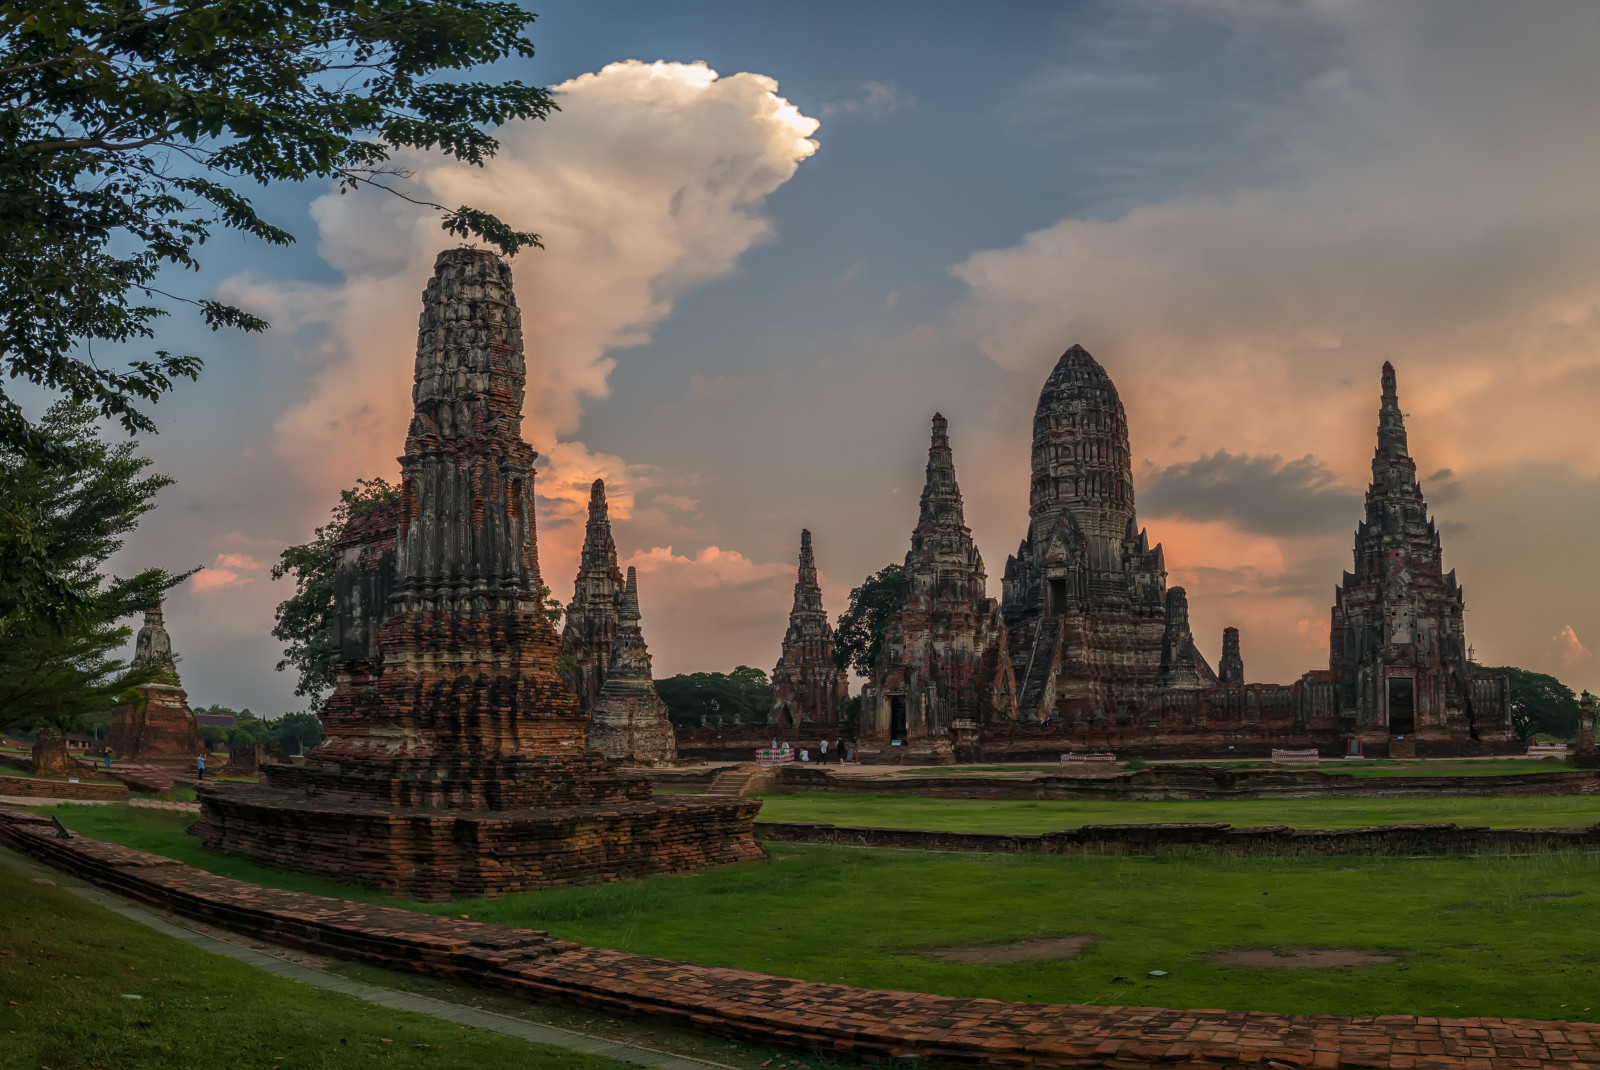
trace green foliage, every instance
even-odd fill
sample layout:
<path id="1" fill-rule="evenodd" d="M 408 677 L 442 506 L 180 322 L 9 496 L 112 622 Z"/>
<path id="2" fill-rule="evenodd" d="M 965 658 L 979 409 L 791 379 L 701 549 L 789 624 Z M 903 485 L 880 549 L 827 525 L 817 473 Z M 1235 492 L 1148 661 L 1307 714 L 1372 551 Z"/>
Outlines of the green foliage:
<path id="1" fill-rule="evenodd" d="M 118 366 L 90 358 L 85 344 L 141 342 L 168 311 L 156 299 L 182 300 L 155 287 L 164 266 L 199 271 L 198 249 L 218 227 L 283 245 L 294 236 L 259 215 L 240 186 L 336 178 L 342 193 L 370 185 L 405 197 L 395 183 L 410 176 L 389 161 L 395 150 L 430 149 L 479 166 L 499 148 L 489 129 L 510 119 L 541 119 L 556 107 L 546 91 L 514 81 L 475 83 L 457 72 L 534 51 L 524 33 L 536 17 L 511 3 L 488 0 L 151 0 L 39 0 L 0 8 L 0 364 L 8 374 L 91 405 L 132 432 L 155 429 L 141 405 L 158 400 L 180 378 L 196 378 L 202 360 L 161 350 Z M 431 204 L 449 234 L 480 238 L 510 254 L 539 240 L 477 209 Z M 32 453 L 47 447 L 13 399 L 0 390 L 0 444 Z M 263 331 L 268 324 L 242 309 L 213 300 L 189 301 L 209 327 Z M 25 557 L 37 550 L 18 542 L 0 550 Z"/>
<path id="2" fill-rule="evenodd" d="M 702 717 L 734 724 L 765 724 L 771 708 L 771 686 L 764 671 L 741 664 L 731 673 L 706 673 L 680 674 L 654 683 L 667 707 L 672 723 L 693 727 L 700 725 Z"/>
<path id="3" fill-rule="evenodd" d="M 1509 678 L 1512 721 L 1518 736 L 1527 740 L 1539 732 L 1569 742 L 1576 736 L 1579 711 L 1578 698 L 1571 689 L 1552 676 L 1509 666 L 1502 666 L 1481 671 L 1506 674 Z"/>
<path id="4" fill-rule="evenodd" d="M 1600 1010 L 1585 984 L 1600 946 L 1592 921 L 1600 884 L 1600 854 L 1580 851 L 1422 859 L 1379 855 L 1252 858 L 1178 851 L 1142 856 L 1004 853 L 970 854 L 767 843 L 771 861 L 696 873 L 511 894 L 473 902 L 392 905 L 495 924 L 534 927 L 586 945 L 821 982 L 1004 1000 L 1351 1014 L 1498 1015 L 1597 1020 Z M 119 807 L 57 807 L 68 826 L 246 879 L 322 892 L 330 886 L 205 849 L 182 831 L 190 816 Z M 1401 961 L 1350 969 L 1302 969 L 1225 965 L 1212 957 L 1221 949 L 1300 947 L 1401 951 Z M 1491 813 L 1498 804 L 1513 815 L 1505 824 L 1547 825 L 1546 814 L 1565 811 L 1576 826 L 1591 797 L 1392 800 L 1289 800 L 1295 803 L 1456 804 Z M 1093 937 L 1077 955 L 1055 959 L 965 963 L 933 960 L 927 950 L 1068 936 Z M 905 825 L 877 819 L 879 798 L 811 793 L 768 797 L 762 816 L 789 821 L 788 805 L 835 800 L 865 816 L 841 824 Z M 1285 800 L 1257 800 L 1268 816 L 1247 820 L 1225 815 L 1246 802 L 1215 803 L 1213 820 L 1278 824 L 1270 808 Z M 983 809 L 990 800 L 921 799 L 927 813 Z M 1073 802 L 1018 801 L 1071 814 Z M 370 902 L 371 891 L 347 887 L 330 893 Z M 796 934 L 835 933 L 848 931 L 839 939 L 796 939 Z M 1167 808 L 1166 803 L 1128 803 L 1128 808 Z"/>
<path id="5" fill-rule="evenodd" d="M 293 575 L 296 591 L 276 607 L 272 635 L 285 644 L 284 657 L 275 666 L 279 672 L 293 666 L 299 675 L 295 693 L 308 699 L 309 709 L 314 713 L 333 684 L 331 660 L 335 652 L 335 582 L 338 560 L 335 546 L 348 520 L 377 506 L 399 501 L 400 489 L 381 478 L 357 480 L 357 486 L 340 492 L 340 500 L 331 513 L 329 523 L 315 529 L 313 541 L 285 549 L 270 573 L 275 581 Z"/>
<path id="6" fill-rule="evenodd" d="M 870 577 L 850 592 L 848 608 L 839 616 L 835 629 L 835 660 L 840 668 L 852 668 L 859 676 L 869 677 L 879 654 L 888 622 L 905 600 L 905 583 L 901 565 L 891 564 Z"/>
<path id="7" fill-rule="evenodd" d="M 317 744 L 322 739 L 324 731 L 321 721 L 314 713 L 304 712 L 284 713 L 270 724 L 270 736 L 288 755 L 301 754 Z"/>
<path id="8" fill-rule="evenodd" d="M 152 462 L 136 455 L 134 441 L 111 445 L 102 440 L 92 407 L 62 401 L 49 409 L 37 428 L 50 449 L 32 453 L 0 446 L 0 501 L 11 516 L 23 517 L 40 563 L 71 595 L 71 610 L 60 612 L 63 602 L 39 604 L 40 592 L 10 573 L 0 574 L 0 729 L 46 723 L 71 731 L 125 699 L 133 686 L 170 676 L 170 667 L 126 665 L 116 654 L 132 634 L 119 621 L 155 602 L 185 577 L 152 567 L 127 578 L 106 577 L 99 571 L 172 479 L 146 471 Z"/>

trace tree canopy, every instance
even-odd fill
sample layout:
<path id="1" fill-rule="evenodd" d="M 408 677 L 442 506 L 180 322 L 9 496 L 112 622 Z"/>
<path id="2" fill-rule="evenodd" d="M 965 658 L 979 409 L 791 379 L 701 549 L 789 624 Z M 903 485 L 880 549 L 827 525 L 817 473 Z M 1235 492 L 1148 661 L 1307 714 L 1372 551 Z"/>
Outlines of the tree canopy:
<path id="1" fill-rule="evenodd" d="M 126 664 L 114 653 L 128 641 L 130 628 L 118 622 L 161 600 L 164 593 L 187 576 L 152 567 L 127 578 L 103 576 L 102 566 L 122 545 L 122 539 L 155 504 L 155 495 L 173 481 L 147 471 L 152 462 L 136 455 L 136 442 L 109 445 L 101 437 L 92 407 L 63 401 L 49 409 L 37 428 L 50 448 L 33 454 L 0 444 L 0 507 L 19 519 L 37 548 L 39 566 L 57 579 L 71 596 L 73 609 L 66 615 L 40 614 L 29 592 L 17 589 L 10 574 L 0 575 L 0 729 L 50 723 L 62 729 L 119 704 L 133 686 L 171 674 L 170 666 Z"/>
<path id="2" fill-rule="evenodd" d="M 905 597 L 905 584 L 902 567 L 896 564 L 890 564 L 868 578 L 850 592 L 848 608 L 839 616 L 834 633 L 836 663 L 842 668 L 851 668 L 862 677 L 869 676 L 878 657 L 889 620 L 902 605 Z"/>
<path id="3" fill-rule="evenodd" d="M 433 150 L 478 166 L 499 147 L 490 129 L 508 120 L 544 118 L 556 105 L 544 90 L 514 81 L 470 81 L 456 72 L 534 52 L 525 32 L 536 17 L 513 3 L 472 0 L 40 0 L 0 7 L 0 363 L 8 374 L 87 403 L 131 432 L 155 429 L 143 406 L 201 369 L 200 358 L 158 350 L 118 365 L 90 357 L 88 345 L 144 341 L 176 296 L 156 288 L 164 267 L 199 271 L 198 249 L 217 228 L 236 230 L 274 244 L 290 244 L 293 235 L 259 215 L 243 189 L 278 181 L 336 179 L 342 192 L 372 185 L 403 195 L 406 172 L 390 161 L 397 150 Z M 449 234 L 480 238 L 510 254 L 539 240 L 477 209 L 431 204 Z M 0 389 L 0 441 L 30 450 L 44 445 L 13 398 Z M 205 298 L 189 301 L 210 327 L 264 330 L 268 324 L 241 308 Z"/>
<path id="4" fill-rule="evenodd" d="M 1489 672 L 1506 674 L 1510 681 L 1510 701 L 1513 726 L 1519 736 L 1526 739 L 1540 733 L 1566 740 L 1575 738 L 1579 713 L 1578 696 L 1556 677 L 1509 666 L 1483 670 Z"/>
<path id="5" fill-rule="evenodd" d="M 705 672 L 677 675 L 654 683 L 668 709 L 669 719 L 675 724 L 698 727 L 703 717 L 710 721 L 737 724 L 765 724 L 772 704 L 770 683 L 764 671 L 742 664 L 730 673 Z"/>

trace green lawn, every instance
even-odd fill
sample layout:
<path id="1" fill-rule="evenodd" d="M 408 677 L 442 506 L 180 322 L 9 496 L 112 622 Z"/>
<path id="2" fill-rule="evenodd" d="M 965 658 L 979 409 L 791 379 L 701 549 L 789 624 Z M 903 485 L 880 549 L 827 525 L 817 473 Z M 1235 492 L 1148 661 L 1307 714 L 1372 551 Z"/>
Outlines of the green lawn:
<path id="1" fill-rule="evenodd" d="M 1231 858 L 1179 851 L 1151 858 L 960 854 L 771 844 L 772 860 L 695 875 L 513 895 L 498 899 L 405 907 L 543 929 L 586 944 L 823 981 L 1001 999 L 1319 1012 L 1499 1015 L 1600 1020 L 1600 927 L 1600 855 L 1576 852 L 1520 857 L 1494 855 L 1447 859 L 1357 857 Z M 162 852 L 217 872 L 292 888 L 373 900 L 379 896 L 322 880 L 278 873 L 205 851 L 180 831 L 190 817 L 118 807 L 57 807 L 63 821 L 92 835 Z M 1400 961 L 1357 969 L 1290 969 L 1223 965 L 1210 958 L 1219 949 L 1321 947 L 1396 953 Z M 927 949 L 1071 935 L 1095 938 L 1077 958 L 1000 964 L 930 961 Z"/>
<path id="2" fill-rule="evenodd" d="M 1285 825 L 1309 828 L 1335 828 L 1404 823 L 1452 823 L 1498 827 L 1584 827 L 1600 822 L 1600 796 L 1501 797 L 1497 798 L 1224 800 L 1197 802 L 1022 800 L 971 800 L 885 794 L 800 793 L 765 796 L 759 820 L 809 822 L 893 828 L 1019 834 L 1034 834 L 1092 824 L 1188 822 L 1222 822 L 1240 826 Z"/>
<path id="3" fill-rule="evenodd" d="M 393 1011 L 272 976 L 247 965 L 194 948 L 111 913 L 0 860 L 0 991 L 6 996 L 0 1008 L 0 1065 L 74 1070 L 97 1067 L 175 1068 L 240 1067 L 280 1070 L 394 1067 L 475 1070 L 490 1066 L 568 1070 L 621 1070 L 626 1064 L 467 1029 L 419 1015 Z"/>
<path id="4" fill-rule="evenodd" d="M 1280 766 L 1264 760 L 1217 760 L 1213 761 L 1160 763 L 1173 766 L 1203 765 L 1208 768 L 1264 770 L 1269 769 L 1311 769 L 1330 774 L 1346 774 L 1358 777 L 1419 776 L 1476 776 L 1571 771 L 1571 767 L 1555 758 L 1533 759 L 1521 757 L 1490 759 L 1427 759 L 1409 760 L 1367 759 L 1359 761 L 1326 760 L 1314 766 Z M 1058 762 L 1044 763 L 1014 763 L 979 765 L 961 765 L 906 768 L 900 776 L 960 776 L 976 774 L 1008 773 L 1031 776 L 1061 771 Z M 1141 763 L 1139 768 L 1149 767 Z"/>

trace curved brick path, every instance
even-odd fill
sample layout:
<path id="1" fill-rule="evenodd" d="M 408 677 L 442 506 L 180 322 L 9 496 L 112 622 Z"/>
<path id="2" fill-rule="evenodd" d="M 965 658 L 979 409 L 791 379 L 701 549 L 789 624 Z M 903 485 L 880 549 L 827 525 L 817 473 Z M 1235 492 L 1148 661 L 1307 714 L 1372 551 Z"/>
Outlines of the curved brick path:
<path id="1" fill-rule="evenodd" d="M 1397 1070 L 1521 1068 L 1600 1066 L 1600 1025 L 1488 1018 L 1293 1016 L 1240 1012 L 1007 1003 L 804 982 L 731 969 L 710 968 L 577 945 L 534 932 L 279 890 L 214 876 L 169 859 L 78 836 L 60 840 L 38 815 L 0 809 L 0 841 L 124 895 L 242 933 L 319 952 L 722 1034 L 864 1058 L 919 1057 L 993 1065 L 1055 1067 L 1389 1067 Z"/>

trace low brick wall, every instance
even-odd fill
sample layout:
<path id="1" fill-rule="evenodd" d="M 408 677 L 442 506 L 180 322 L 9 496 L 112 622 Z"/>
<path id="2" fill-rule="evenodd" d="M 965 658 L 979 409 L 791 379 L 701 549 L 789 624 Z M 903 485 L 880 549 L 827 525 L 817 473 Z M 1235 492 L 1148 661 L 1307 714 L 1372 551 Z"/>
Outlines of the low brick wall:
<path id="1" fill-rule="evenodd" d="M 248 936 L 344 958 L 709 1033 L 875 1063 L 914 1058 L 989 1067 L 1098 1068 L 1170 1067 L 1179 1070 L 1249 1066 L 1310 1068 L 1379 1067 L 1443 1070 L 1568 1070 L 1600 1064 L 1600 1025 L 1496 1018 L 1372 1017 L 1010 1003 L 798 981 L 734 969 L 713 968 L 576 945 L 535 930 L 515 929 L 263 887 L 202 872 L 165 858 L 75 835 L 60 840 L 49 825 L 31 813 L 0 810 L 0 842 L 128 897 Z"/>
<path id="2" fill-rule="evenodd" d="M 1229 769 L 1201 766 L 1162 766 L 1110 776 L 1084 777 L 1044 774 L 1029 779 L 942 775 L 877 778 L 838 776 L 824 767 L 790 767 L 783 769 L 782 790 L 800 792 L 877 793 L 949 798 L 986 799 L 1156 801 L 1333 797 L 1386 798 L 1600 795 L 1600 770 L 1554 768 L 1550 773 L 1496 774 L 1469 776 L 1404 776 L 1364 777 L 1306 769 Z"/>
<path id="3" fill-rule="evenodd" d="M 1335 855 L 1358 854 L 1440 855 L 1567 850 L 1600 850 L 1600 823 L 1586 828 L 1498 829 L 1450 824 L 1395 825 L 1345 829 L 1300 829 L 1287 826 L 1237 827 L 1223 823 L 1096 825 L 1035 835 L 1016 835 L 908 830 L 807 823 L 757 821 L 757 836 L 768 841 L 964 852 L 1109 853 L 1146 854 L 1175 849 L 1195 849 L 1242 855 L 1282 856 L 1304 854 Z"/>
<path id="4" fill-rule="evenodd" d="M 130 792 L 125 784 L 114 782 L 85 780 L 75 783 L 67 781 L 28 777 L 14 777 L 0 775 L 0 796 L 15 797 L 69 799 L 101 801 L 127 801 Z"/>

